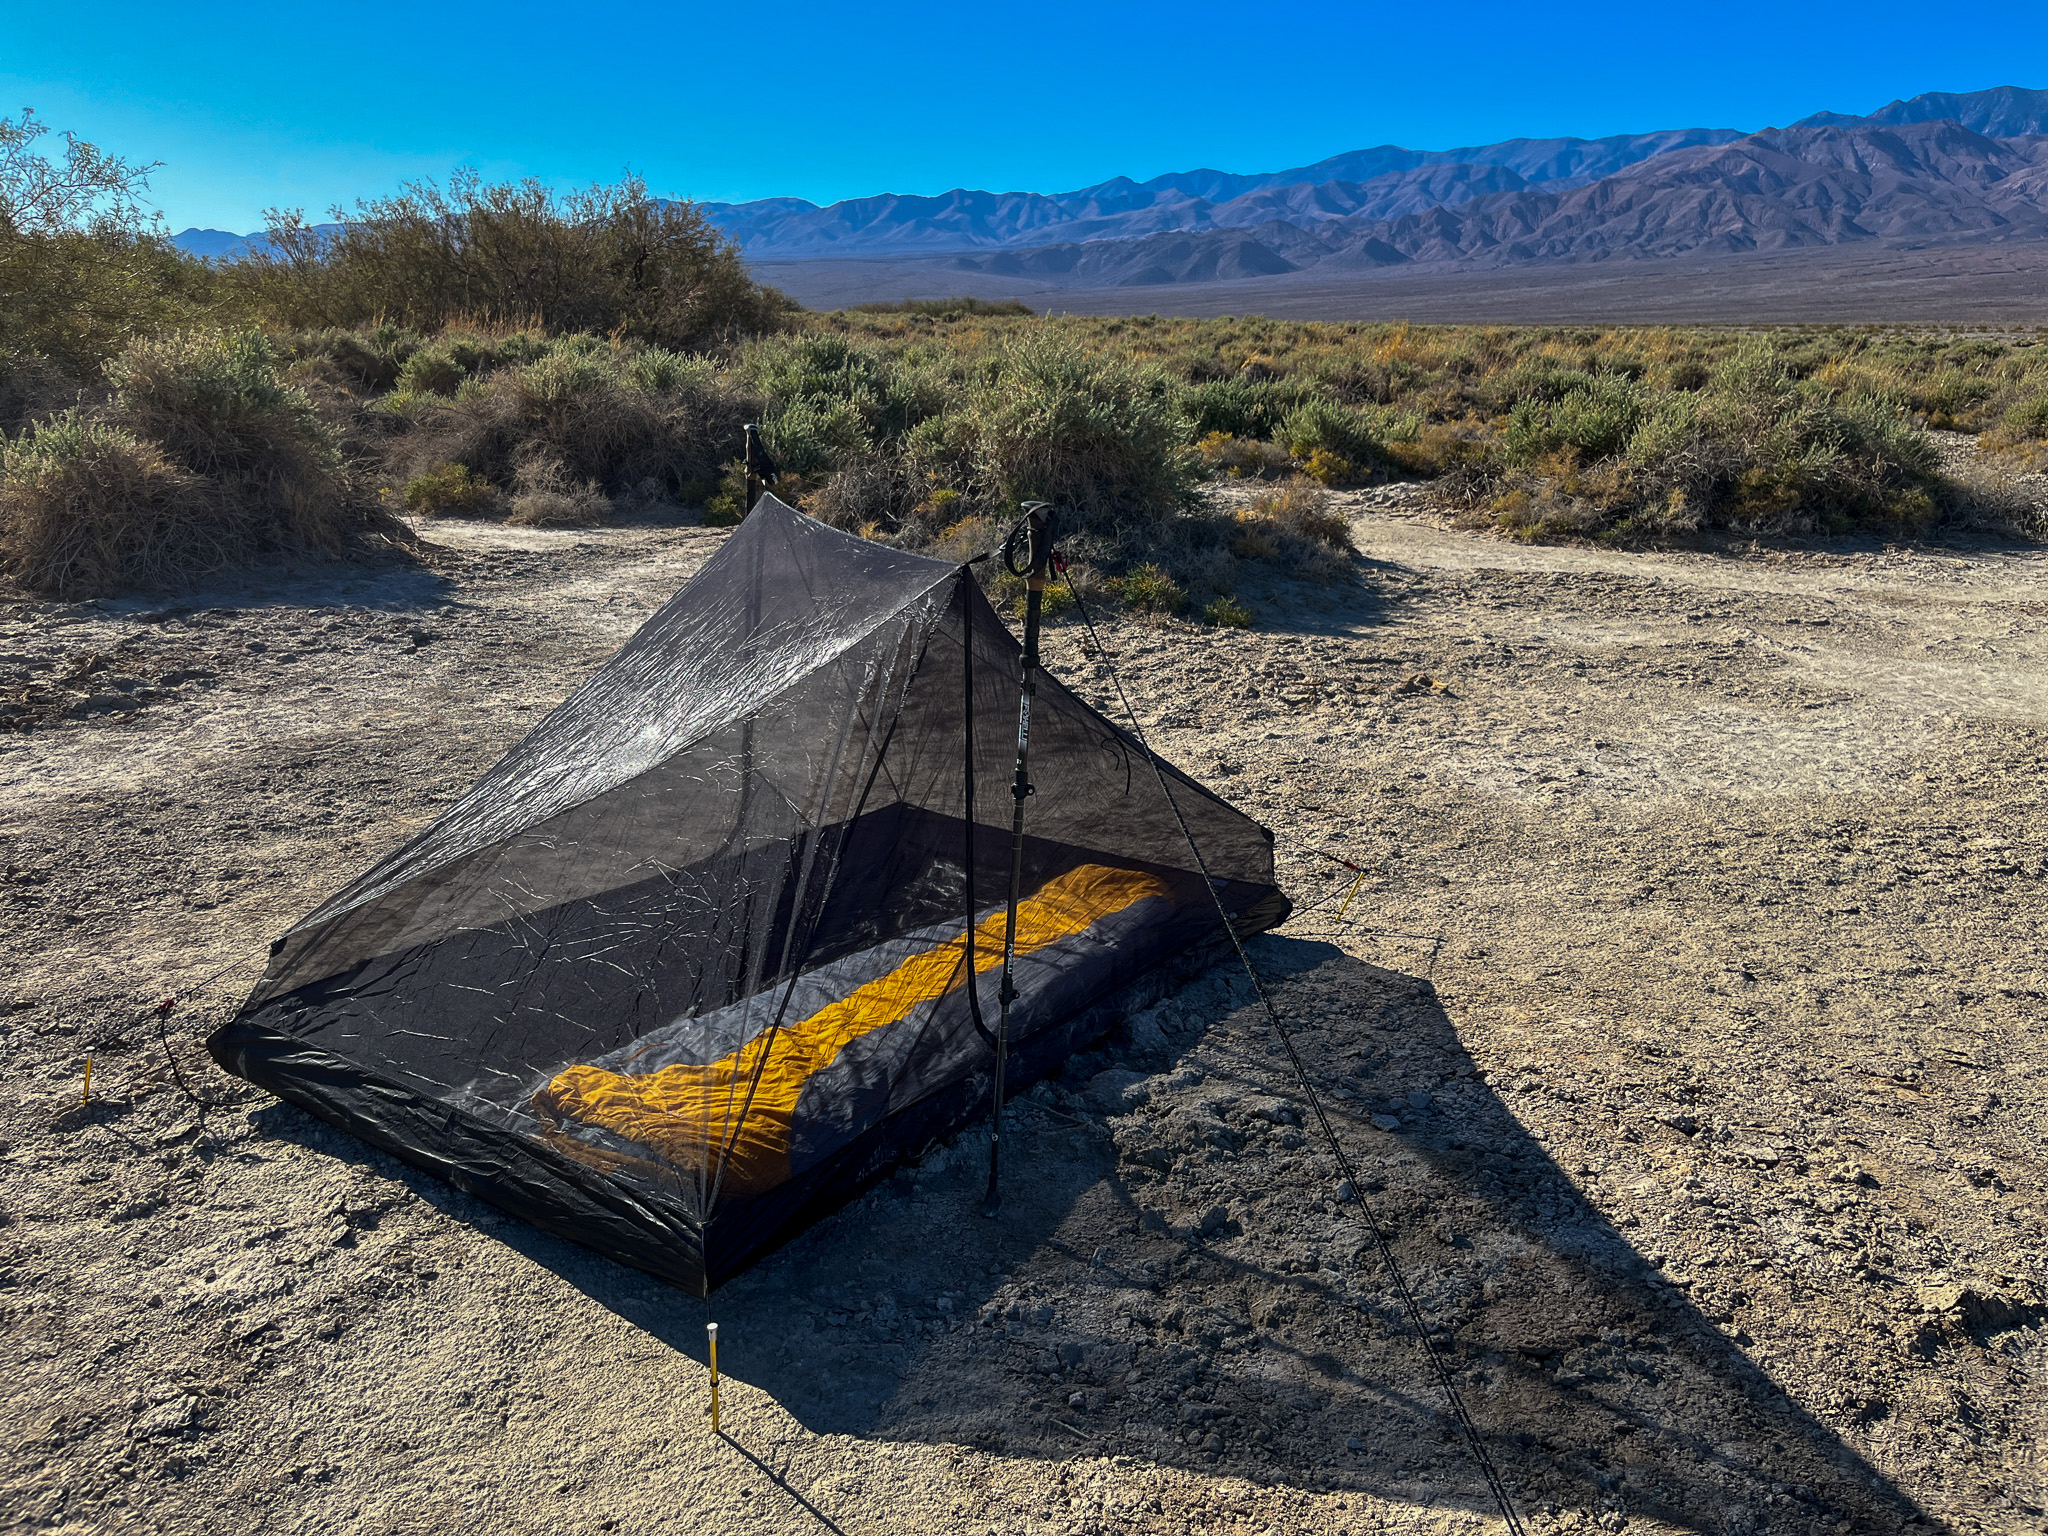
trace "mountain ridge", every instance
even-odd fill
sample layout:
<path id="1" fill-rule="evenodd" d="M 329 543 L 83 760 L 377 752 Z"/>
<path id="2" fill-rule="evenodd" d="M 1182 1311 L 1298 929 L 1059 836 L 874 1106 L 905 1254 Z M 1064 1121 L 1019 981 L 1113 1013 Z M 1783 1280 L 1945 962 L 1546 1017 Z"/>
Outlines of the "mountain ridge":
<path id="1" fill-rule="evenodd" d="M 1246 174 L 1203 168 L 1136 181 L 1124 176 L 1062 194 L 955 189 L 932 196 L 884 193 L 820 206 L 794 197 L 701 205 L 751 259 L 770 261 L 950 257 L 953 270 L 1091 288 L 1257 279 L 1323 267 L 1335 272 L 1409 264 L 1476 268 L 1769 251 L 1864 243 L 2048 240 L 2048 91 L 2006 85 L 1974 93 L 1926 93 L 1857 117 L 1825 112 L 1765 130 L 1688 128 L 1596 139 L 1519 139 L 1429 152 L 1382 144 L 1281 171 Z M 199 255 L 232 256 L 263 239 L 195 228 L 173 238 Z"/>

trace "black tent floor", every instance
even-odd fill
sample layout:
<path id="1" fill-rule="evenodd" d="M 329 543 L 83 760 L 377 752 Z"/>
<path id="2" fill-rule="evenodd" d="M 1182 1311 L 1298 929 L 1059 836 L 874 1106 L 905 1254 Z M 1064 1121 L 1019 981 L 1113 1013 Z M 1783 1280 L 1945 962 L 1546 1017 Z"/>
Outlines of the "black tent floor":
<path id="1" fill-rule="evenodd" d="M 704 1225 L 670 1202 L 563 1155 L 537 1140 L 418 1094 L 332 1052 L 238 1016 L 208 1038 L 208 1050 L 220 1066 L 376 1147 L 533 1226 L 697 1294 L 718 1287 L 809 1224 L 988 1113 L 986 1093 L 956 1084 L 877 1124 L 832 1156 L 806 1171 L 798 1188 L 777 1190 L 777 1224 L 764 1241 L 742 1226 L 743 1239 L 721 1247 L 719 1223 L 745 1219 L 724 1213 Z M 1222 936 L 1171 955 L 1107 997 L 1017 1043 L 1010 1054 L 1009 1089 L 1013 1095 L 1029 1088 L 1134 1013 L 1153 1006 L 1232 952 Z"/>

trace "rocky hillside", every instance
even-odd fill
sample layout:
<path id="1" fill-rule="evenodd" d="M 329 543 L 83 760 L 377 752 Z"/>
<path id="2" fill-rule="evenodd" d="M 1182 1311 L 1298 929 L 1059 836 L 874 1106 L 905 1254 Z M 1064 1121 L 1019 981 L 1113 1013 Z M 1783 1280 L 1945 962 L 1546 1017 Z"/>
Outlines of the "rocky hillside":
<path id="1" fill-rule="evenodd" d="M 1526 139 L 1432 152 L 1381 145 L 1279 172 L 1247 175 L 1205 169 L 1052 194 L 958 189 L 935 196 L 877 195 L 820 206 L 792 197 L 704 207 L 755 262 L 937 257 L 951 271 L 1028 279 L 1037 287 L 1096 288 L 1264 279 L 1310 269 L 1343 271 L 1413 264 L 1459 268 L 1747 253 L 1869 243 L 1910 246 L 2048 239 L 2048 91 L 2003 87 L 1971 94 L 1926 94 L 1861 117 L 1827 112 L 1762 132 L 1697 128 L 1597 139 Z M 177 239 L 199 255 L 238 254 L 246 238 L 195 228 Z"/>

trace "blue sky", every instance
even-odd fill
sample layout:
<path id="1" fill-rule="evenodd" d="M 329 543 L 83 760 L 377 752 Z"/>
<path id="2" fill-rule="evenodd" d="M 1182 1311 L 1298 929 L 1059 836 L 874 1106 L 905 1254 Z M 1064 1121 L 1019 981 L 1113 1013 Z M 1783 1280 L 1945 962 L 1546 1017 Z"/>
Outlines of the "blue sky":
<path id="1" fill-rule="evenodd" d="M 89 12 L 13 0 L 0 15 L 0 114 L 33 105 L 43 119 L 135 159 L 164 161 L 152 185 L 172 227 L 257 228 L 265 206 L 325 208 L 471 163 L 493 177 L 536 176 L 556 184 L 612 179 L 630 165 L 659 193 L 729 201 L 788 194 L 819 201 L 883 191 L 934 193 L 955 186 L 1050 191 L 1198 166 L 1263 172 L 1382 142 L 1432 149 L 1519 136 L 1593 136 L 1680 126 L 1766 127 L 1821 109 L 1868 111 L 1898 96 L 2008 84 L 2048 86 L 2048 5 L 2005 3 L 1944 12 L 1925 4 L 1461 5 L 1061 3 L 1029 6 L 596 4 L 583 6 L 100 3 Z"/>

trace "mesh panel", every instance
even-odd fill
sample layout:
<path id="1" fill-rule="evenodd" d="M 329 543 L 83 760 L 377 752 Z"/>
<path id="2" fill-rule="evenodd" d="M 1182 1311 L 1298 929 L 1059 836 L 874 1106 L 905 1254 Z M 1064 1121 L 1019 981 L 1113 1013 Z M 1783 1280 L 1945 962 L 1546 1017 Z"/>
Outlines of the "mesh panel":
<path id="1" fill-rule="evenodd" d="M 365 1083 L 446 1106 L 448 1137 L 475 1123 L 698 1224 L 700 1240 L 723 1210 L 744 1207 L 734 1241 L 756 1244 L 857 1146 L 875 1146 L 898 1121 L 926 1133 L 986 1102 L 991 1054 L 968 1001 L 972 989 L 993 1021 L 1008 879 L 1019 647 L 964 570 L 850 539 L 766 500 L 694 581 L 439 820 L 293 929 L 233 1030 L 281 1036 L 363 1073 Z M 1021 1049 L 1216 929 L 1214 906 L 1140 748 L 1056 682 L 1043 681 L 1035 710 L 1013 1031 Z M 1183 775 L 1168 779 L 1229 909 L 1254 926 L 1278 916 L 1268 835 Z M 510 1193 L 480 1175 L 478 1192 L 522 1211 L 550 1197 L 526 1174 Z M 437 1167 L 415 1126 L 385 1142 Z M 975 806 L 966 806 L 971 736 Z"/>

